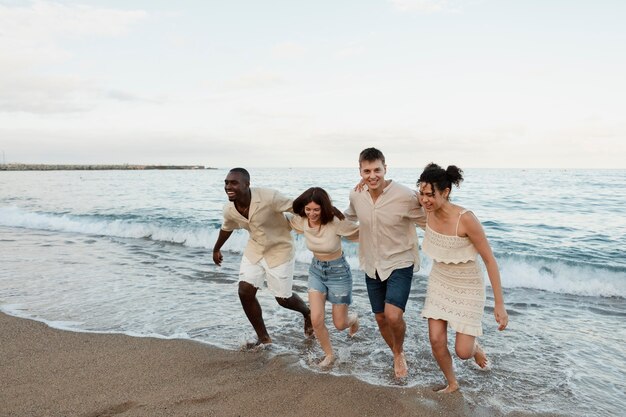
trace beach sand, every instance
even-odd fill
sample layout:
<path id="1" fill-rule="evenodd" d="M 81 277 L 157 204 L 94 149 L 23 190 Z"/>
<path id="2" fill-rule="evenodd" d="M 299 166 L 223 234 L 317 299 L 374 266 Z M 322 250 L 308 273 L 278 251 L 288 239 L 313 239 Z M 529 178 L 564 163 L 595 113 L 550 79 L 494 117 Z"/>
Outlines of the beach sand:
<path id="1" fill-rule="evenodd" d="M 167 416 L 380 416 L 492 416 L 501 413 L 468 405 L 461 393 L 442 395 L 425 388 L 400 388 L 373 386 L 351 377 L 341 377 L 311 372 L 300 367 L 295 356 L 272 357 L 266 352 L 240 352 L 223 350 L 187 340 L 167 340 L 119 335 L 69 332 L 51 328 L 42 323 L 0 314 L 0 416 Z"/>

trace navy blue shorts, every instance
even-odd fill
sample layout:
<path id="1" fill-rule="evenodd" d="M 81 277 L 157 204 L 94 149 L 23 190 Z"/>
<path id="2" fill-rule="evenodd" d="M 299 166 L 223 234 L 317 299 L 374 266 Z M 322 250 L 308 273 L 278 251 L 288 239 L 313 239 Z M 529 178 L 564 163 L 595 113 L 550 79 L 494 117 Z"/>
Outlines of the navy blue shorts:
<path id="1" fill-rule="evenodd" d="M 377 272 L 375 278 L 369 277 L 366 273 L 366 285 L 373 313 L 384 313 L 385 304 L 391 304 L 405 311 L 406 304 L 410 293 L 413 275 L 414 265 L 408 267 L 394 270 L 391 274 L 385 281 L 381 281 Z"/>

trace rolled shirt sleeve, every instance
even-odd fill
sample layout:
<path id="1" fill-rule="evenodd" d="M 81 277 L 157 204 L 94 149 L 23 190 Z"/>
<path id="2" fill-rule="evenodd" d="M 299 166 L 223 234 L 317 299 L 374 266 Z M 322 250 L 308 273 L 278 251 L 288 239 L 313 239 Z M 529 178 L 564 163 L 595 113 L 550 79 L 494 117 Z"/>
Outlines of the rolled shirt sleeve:
<path id="1" fill-rule="evenodd" d="M 232 215 L 231 210 L 234 204 L 230 203 L 224 206 L 223 211 L 223 221 L 221 229 L 227 232 L 231 232 L 237 229 L 243 228 L 240 225 Z"/>
<path id="2" fill-rule="evenodd" d="M 241 215 L 236 209 L 233 202 L 227 203 L 224 209 L 224 220 L 221 228 L 225 231 L 231 231 L 235 229 L 246 229 L 249 233 L 249 238 L 243 255 L 253 264 L 264 258 L 270 267 L 274 267 L 290 261 L 294 254 L 293 240 L 289 221 L 285 216 L 285 212 L 291 212 L 292 201 L 273 189 L 251 187 L 251 200 L 248 218 Z"/>

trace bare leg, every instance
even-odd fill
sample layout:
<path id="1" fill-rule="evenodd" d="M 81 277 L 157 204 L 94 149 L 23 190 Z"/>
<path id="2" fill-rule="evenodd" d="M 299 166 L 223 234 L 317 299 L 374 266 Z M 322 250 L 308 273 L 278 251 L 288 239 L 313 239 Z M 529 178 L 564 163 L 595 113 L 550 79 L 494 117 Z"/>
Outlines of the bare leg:
<path id="1" fill-rule="evenodd" d="M 257 289 L 251 284 L 240 280 L 238 292 L 241 303 L 245 313 L 248 319 L 252 325 L 257 335 L 257 342 L 252 345 L 267 344 L 272 342 L 267 332 L 262 315 L 262 309 L 256 297 Z"/>
<path id="2" fill-rule="evenodd" d="M 395 376 L 398 378 L 406 377 L 408 373 L 408 368 L 403 350 L 403 345 L 406 329 L 406 324 L 403 318 L 404 313 L 402 309 L 396 306 L 386 303 L 385 306 L 385 317 L 389 327 L 392 339 L 392 344 L 391 348 L 394 356 L 394 366 Z"/>
<path id="3" fill-rule="evenodd" d="M 333 322 L 335 326 L 338 330 L 344 330 L 349 327 L 349 336 L 352 337 L 357 332 L 359 328 L 358 315 L 355 313 L 348 313 L 348 304 L 332 304 L 332 312 Z"/>
<path id="4" fill-rule="evenodd" d="M 311 312 L 311 319 L 313 328 L 316 336 L 325 355 L 323 359 L 318 365 L 321 367 L 327 367 L 331 365 L 335 359 L 329 335 L 328 330 L 325 324 L 325 310 L 326 294 L 313 290 L 309 290 L 309 301 Z"/>
<path id="5" fill-rule="evenodd" d="M 393 337 L 388 323 L 385 316 L 385 312 L 381 313 L 376 313 L 375 318 L 381 334 L 383 338 L 391 350 L 393 348 Z"/>
<path id="6" fill-rule="evenodd" d="M 337 330 L 344 330 L 350 326 L 349 322 L 348 309 L 348 305 L 344 304 L 332 304 L 332 316 L 334 325 Z"/>
<path id="7" fill-rule="evenodd" d="M 476 342 L 475 351 L 474 355 L 473 356 L 475 361 L 481 369 L 482 368 L 486 368 L 489 363 L 489 361 L 485 353 L 482 348 L 478 342 Z"/>
<path id="8" fill-rule="evenodd" d="M 466 335 L 466 334 L 457 333 L 456 336 L 455 348 L 457 356 L 462 359 L 468 359 L 473 357 L 480 368 L 484 368 L 487 366 L 488 360 L 484 352 L 478 343 L 475 336 Z"/>
<path id="9" fill-rule="evenodd" d="M 350 326 L 349 329 L 349 334 L 348 332 L 349 337 L 354 337 L 357 332 L 359 329 L 359 320 L 358 316 L 356 312 L 354 312 L 349 314 L 349 322 Z"/>
<path id="10" fill-rule="evenodd" d="M 385 305 L 386 312 L 375 314 L 376 319 L 381 335 L 391 350 L 394 355 L 394 370 L 396 377 L 401 378 L 407 375 L 408 369 L 403 351 L 403 345 L 405 326 L 404 321 L 401 316 L 399 322 L 396 314 L 395 318 L 395 329 L 386 313 L 388 304 Z M 401 311 L 403 311 L 394 306 L 391 306 Z"/>
<path id="11" fill-rule="evenodd" d="M 314 331 L 311 321 L 311 314 L 310 310 L 304 302 L 296 293 L 292 293 L 292 295 L 288 298 L 275 297 L 279 305 L 285 308 L 295 311 L 300 312 L 304 317 L 304 330 L 305 336 L 309 337 L 313 335 Z"/>
<path id="12" fill-rule="evenodd" d="M 428 319 L 429 331 L 429 337 L 433 354 L 448 383 L 447 387 L 437 392 L 446 393 L 450 393 L 458 390 L 459 386 L 454 374 L 452 360 L 447 344 L 447 322 L 443 320 Z"/>

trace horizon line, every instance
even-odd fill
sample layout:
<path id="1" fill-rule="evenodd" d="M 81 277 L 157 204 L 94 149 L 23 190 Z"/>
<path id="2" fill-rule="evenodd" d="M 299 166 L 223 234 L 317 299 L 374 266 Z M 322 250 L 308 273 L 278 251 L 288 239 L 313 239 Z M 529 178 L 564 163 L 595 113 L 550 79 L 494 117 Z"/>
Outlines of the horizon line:
<path id="1" fill-rule="evenodd" d="M 177 163 L 57 163 L 8 162 L 4 163 L 0 163 L 0 166 L 13 166 L 17 165 L 34 166 L 75 166 L 79 167 L 92 166 L 131 166 L 135 167 L 142 166 L 152 166 L 201 167 L 206 170 L 225 169 L 230 169 L 236 166 L 222 167 L 203 164 Z M 626 167 L 529 167 L 518 166 L 506 167 L 466 166 L 461 169 L 490 169 L 505 170 L 509 169 L 522 170 L 557 170 L 561 171 L 568 170 L 626 170 Z M 358 169 L 358 166 L 330 166 L 326 167 L 314 166 L 283 166 L 279 165 L 273 166 L 248 166 L 245 168 L 254 169 L 318 169 L 322 168 L 335 169 Z M 387 163 L 387 169 L 420 169 L 420 167 L 410 166 L 390 166 Z"/>

